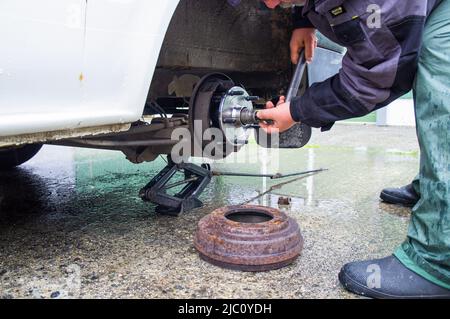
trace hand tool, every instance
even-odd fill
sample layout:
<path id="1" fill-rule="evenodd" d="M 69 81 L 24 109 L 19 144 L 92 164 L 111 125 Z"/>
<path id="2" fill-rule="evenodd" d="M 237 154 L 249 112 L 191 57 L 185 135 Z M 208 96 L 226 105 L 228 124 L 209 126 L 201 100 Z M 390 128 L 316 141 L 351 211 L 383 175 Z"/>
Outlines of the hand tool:
<path id="1" fill-rule="evenodd" d="M 242 103 L 244 100 L 248 102 L 254 101 L 259 99 L 259 97 L 253 96 L 249 96 L 242 88 L 234 87 L 227 94 L 223 99 L 221 115 L 221 121 L 225 124 L 231 124 L 237 126 L 246 126 L 257 125 L 263 121 L 270 124 L 271 120 L 260 120 L 257 115 L 259 110 L 254 110 L 253 107 L 248 107 L 248 103 Z M 299 61 L 297 65 L 286 96 L 286 102 L 291 102 L 293 97 L 297 96 L 298 92 L 306 67 L 306 61 L 303 49 L 300 54 Z M 242 97 L 240 103 L 235 103 L 237 102 L 235 97 Z M 229 105 L 228 100 L 232 100 L 235 102 L 231 105 Z"/>

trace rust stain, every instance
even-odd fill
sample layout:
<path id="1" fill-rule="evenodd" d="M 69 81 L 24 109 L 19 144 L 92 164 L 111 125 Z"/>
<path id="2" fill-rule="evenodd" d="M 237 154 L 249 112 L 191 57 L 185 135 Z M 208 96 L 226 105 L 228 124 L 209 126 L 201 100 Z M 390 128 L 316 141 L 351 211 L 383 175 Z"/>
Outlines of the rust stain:
<path id="1" fill-rule="evenodd" d="M 127 123 L 128 124 L 118 124 L 84 128 L 74 128 L 67 130 L 60 130 L 48 132 L 44 132 L 11 136 L 0 137 L 0 147 L 17 146 L 25 144 L 36 143 L 44 143 L 54 141 L 58 141 L 63 139 L 72 138 L 91 136 L 116 132 L 120 132 L 129 130 L 131 124 Z"/>

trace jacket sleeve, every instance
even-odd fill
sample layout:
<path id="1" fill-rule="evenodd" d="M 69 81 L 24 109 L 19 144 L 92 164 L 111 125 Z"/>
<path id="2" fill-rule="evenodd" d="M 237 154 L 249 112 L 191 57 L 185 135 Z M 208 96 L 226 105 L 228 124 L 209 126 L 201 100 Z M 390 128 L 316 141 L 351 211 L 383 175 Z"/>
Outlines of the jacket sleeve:
<path id="1" fill-rule="evenodd" d="M 293 29 L 308 28 L 314 28 L 313 24 L 311 22 L 308 17 L 304 16 L 303 17 L 302 11 L 303 7 L 301 6 L 294 6 L 292 12 L 293 10 L 292 16 L 293 14 Z"/>
<path id="2" fill-rule="evenodd" d="M 342 68 L 338 74 L 323 82 L 312 85 L 302 97 L 294 98 L 291 103 L 291 115 L 295 121 L 304 123 L 314 127 L 319 127 L 323 130 L 329 130 L 336 121 L 363 116 L 377 109 L 387 105 L 411 90 L 417 69 L 419 52 L 421 47 L 421 40 L 426 17 L 414 16 L 402 18 L 386 27 L 370 29 L 363 21 L 350 21 L 333 29 L 334 34 L 341 45 L 346 46 L 348 50 L 343 60 Z"/>

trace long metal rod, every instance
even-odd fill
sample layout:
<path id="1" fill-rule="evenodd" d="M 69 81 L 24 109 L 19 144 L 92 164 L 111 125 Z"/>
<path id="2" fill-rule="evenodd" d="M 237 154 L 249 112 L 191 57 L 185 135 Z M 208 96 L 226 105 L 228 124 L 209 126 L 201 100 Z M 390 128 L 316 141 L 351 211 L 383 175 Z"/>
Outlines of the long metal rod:
<path id="1" fill-rule="evenodd" d="M 273 192 L 274 190 L 279 189 L 286 185 L 296 182 L 315 175 L 319 174 L 321 172 L 313 172 L 290 180 L 272 186 L 266 191 L 248 200 L 241 204 L 242 205 L 248 204 L 249 203 L 266 195 Z"/>
<path id="2" fill-rule="evenodd" d="M 299 60 L 296 67 L 293 77 L 290 84 L 286 98 L 286 102 L 291 102 L 293 98 L 297 96 L 303 76 L 306 66 L 306 60 L 304 50 L 303 48 L 299 56 Z"/>
<path id="3" fill-rule="evenodd" d="M 279 179 L 291 177 L 296 176 L 307 175 L 305 174 L 324 172 L 322 171 L 327 171 L 327 169 L 315 169 L 317 170 L 312 170 L 294 173 L 286 174 L 280 174 L 282 173 L 274 174 L 256 174 L 244 173 L 224 172 L 212 171 L 213 176 L 225 176 L 246 177 L 253 177 L 262 178 Z"/>
<path id="4" fill-rule="evenodd" d="M 313 173 L 318 173 L 326 171 L 328 171 L 328 169 L 326 169 L 320 168 L 322 169 L 311 170 L 304 172 L 297 173 L 283 174 L 279 174 L 275 175 L 270 179 L 278 179 L 291 177 L 300 176 Z"/>
<path id="5" fill-rule="evenodd" d="M 71 138 L 48 142 L 47 144 L 86 148 L 93 148 L 113 150 L 120 150 L 126 147 L 139 147 L 162 146 L 170 146 L 179 142 L 176 140 L 172 140 L 169 138 L 162 138 L 140 139 L 137 137 L 142 136 L 151 136 L 161 131 L 179 128 L 187 127 L 185 118 L 172 118 L 170 119 L 165 119 L 165 123 L 160 123 L 144 124 L 131 127 L 128 131 L 116 133 L 100 134 L 96 136 L 80 138 Z M 166 133 L 163 135 L 170 135 Z"/>

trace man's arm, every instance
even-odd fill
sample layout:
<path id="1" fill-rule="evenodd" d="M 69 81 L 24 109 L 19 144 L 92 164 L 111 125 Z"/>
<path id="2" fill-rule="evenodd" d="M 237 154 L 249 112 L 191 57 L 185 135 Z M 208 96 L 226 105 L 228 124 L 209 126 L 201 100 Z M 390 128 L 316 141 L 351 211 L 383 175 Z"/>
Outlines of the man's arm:
<path id="1" fill-rule="evenodd" d="M 387 105 L 411 90 L 417 69 L 418 58 L 425 21 L 425 17 L 416 16 L 401 18 L 401 19 L 382 28 L 371 29 L 362 21 L 358 24 L 354 23 L 354 27 L 348 29 L 344 32 L 351 36 L 352 43 L 347 45 L 348 51 L 343 60 L 343 65 L 339 74 L 323 82 L 312 85 L 303 96 L 293 99 L 290 106 L 291 116 L 297 122 L 302 122 L 313 127 L 321 127 L 323 131 L 330 129 L 335 121 L 362 116 Z"/>
<path id="2" fill-rule="evenodd" d="M 290 103 L 285 103 L 275 108 L 262 111 L 257 116 L 263 119 L 270 119 L 277 124 L 264 129 L 270 132 L 278 130 L 282 131 L 291 126 L 296 122 L 301 122 L 313 127 L 322 128 L 323 132 L 330 129 L 336 121 L 362 116 L 389 104 L 411 90 L 417 69 L 418 60 L 426 17 L 418 15 L 401 17 L 389 22 L 381 28 L 371 28 L 363 21 L 351 20 L 349 24 L 341 25 L 334 33 L 348 49 L 347 53 L 343 60 L 343 66 L 339 73 L 326 81 L 312 85 L 302 97 L 294 98 Z"/>

